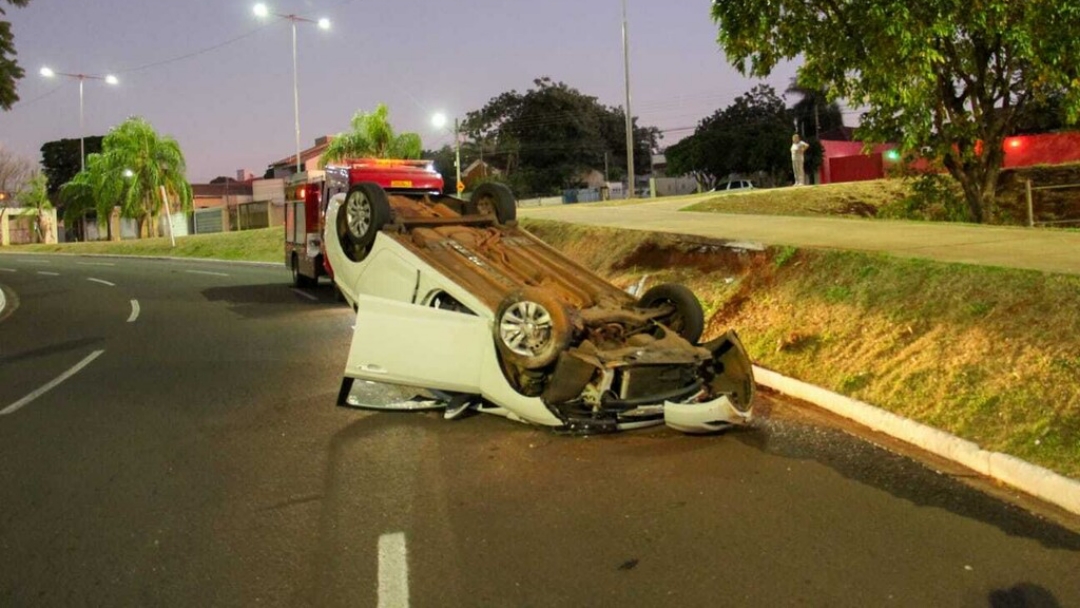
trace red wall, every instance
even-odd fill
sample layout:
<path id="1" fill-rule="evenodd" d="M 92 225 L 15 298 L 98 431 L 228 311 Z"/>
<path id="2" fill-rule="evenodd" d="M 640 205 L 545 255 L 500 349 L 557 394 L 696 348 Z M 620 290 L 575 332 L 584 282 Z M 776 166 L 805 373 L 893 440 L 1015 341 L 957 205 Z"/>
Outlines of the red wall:
<path id="1" fill-rule="evenodd" d="M 883 160 L 882 154 L 876 153 L 868 155 L 861 154 L 850 156 L 836 157 L 829 159 L 830 170 L 832 182 L 846 182 L 878 179 L 884 175 Z"/>
<path id="2" fill-rule="evenodd" d="M 1009 137 L 1004 141 L 1005 155 L 1004 167 L 1009 168 L 1044 164 L 1053 165 L 1080 161 L 1080 132 L 1057 133 Z M 890 144 L 874 146 L 870 155 L 862 154 L 862 142 L 822 141 L 826 159 L 820 170 L 820 183 L 869 180 L 884 177 L 883 152 L 896 147 Z"/>
<path id="3" fill-rule="evenodd" d="M 1061 133 L 1018 136 L 1007 138 L 1004 145 L 1006 154 L 1004 165 L 1007 168 L 1028 166 L 1042 164 L 1060 164 L 1080 161 L 1080 132 L 1067 132 Z"/>

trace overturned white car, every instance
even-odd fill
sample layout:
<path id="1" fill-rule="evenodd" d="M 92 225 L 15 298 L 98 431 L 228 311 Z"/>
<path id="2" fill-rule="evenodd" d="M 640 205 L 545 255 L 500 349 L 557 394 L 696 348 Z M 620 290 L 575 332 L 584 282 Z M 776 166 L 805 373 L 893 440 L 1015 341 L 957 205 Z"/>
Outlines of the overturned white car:
<path id="1" fill-rule="evenodd" d="M 712 432 L 749 421 L 754 387 L 751 364 L 734 330 L 705 344 L 697 344 L 704 327 L 702 308 L 692 293 L 680 284 L 658 285 L 635 299 L 516 226 L 516 204 L 509 190 L 493 183 L 479 187 L 469 201 L 426 192 L 392 192 L 374 182 L 352 182 L 343 193 L 328 192 L 324 240 L 337 286 L 358 314 L 339 401 L 343 405 L 355 379 L 425 388 L 440 397 L 452 413 L 472 409 L 572 432 L 605 432 L 663 423 L 690 434 Z"/>

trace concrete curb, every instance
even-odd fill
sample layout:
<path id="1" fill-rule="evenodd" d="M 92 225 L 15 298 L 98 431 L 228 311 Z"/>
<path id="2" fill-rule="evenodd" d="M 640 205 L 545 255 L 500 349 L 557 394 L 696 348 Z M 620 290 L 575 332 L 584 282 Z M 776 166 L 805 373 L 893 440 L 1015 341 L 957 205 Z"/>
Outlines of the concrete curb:
<path id="1" fill-rule="evenodd" d="M 3 316 L 3 312 L 6 306 L 6 299 L 3 288 L 0 286 L 0 318 L 4 317 Z"/>
<path id="2" fill-rule="evenodd" d="M 1080 516 L 1080 482 L 1006 454 L 984 450 L 974 443 L 873 406 L 754 365 L 755 380 L 758 384 L 815 405 L 868 427 L 919 447 L 936 455 L 962 465 Z"/>

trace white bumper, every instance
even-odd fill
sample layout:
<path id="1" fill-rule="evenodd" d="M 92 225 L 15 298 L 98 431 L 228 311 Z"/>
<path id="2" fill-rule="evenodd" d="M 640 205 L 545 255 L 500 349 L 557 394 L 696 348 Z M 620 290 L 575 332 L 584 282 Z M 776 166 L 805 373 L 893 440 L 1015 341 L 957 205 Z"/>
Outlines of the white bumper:
<path id="1" fill-rule="evenodd" d="M 710 401 L 694 403 L 677 403 L 668 401 L 664 403 L 664 421 L 667 426 L 684 433 L 695 434 L 713 433 L 733 425 L 745 425 L 751 421 L 751 412 L 742 413 L 736 409 L 726 395 Z"/>

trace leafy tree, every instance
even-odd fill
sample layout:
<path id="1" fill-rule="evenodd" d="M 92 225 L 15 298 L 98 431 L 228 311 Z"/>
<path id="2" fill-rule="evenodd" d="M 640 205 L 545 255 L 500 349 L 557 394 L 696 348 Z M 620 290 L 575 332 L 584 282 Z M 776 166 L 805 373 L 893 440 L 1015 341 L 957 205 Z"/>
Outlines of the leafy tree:
<path id="1" fill-rule="evenodd" d="M 563 83 L 545 77 L 534 80 L 535 88 L 523 94 L 513 90 L 494 97 L 481 109 L 467 114 L 462 128 L 469 139 L 483 146 L 486 157 L 502 168 L 506 179 L 520 196 L 546 195 L 567 187 L 576 187 L 585 171 L 608 167 L 626 167 L 625 114 L 621 108 L 605 107 L 594 97 L 585 95 Z M 650 169 L 650 153 L 658 147 L 659 131 L 654 128 L 642 128 L 634 125 L 635 170 L 644 174 Z"/>
<path id="2" fill-rule="evenodd" d="M 105 166 L 103 157 L 99 152 L 87 156 L 85 170 L 78 173 L 69 181 L 63 184 L 59 191 L 59 199 L 65 226 L 76 231 L 81 231 L 81 220 L 91 213 L 104 220 L 107 237 L 112 238 L 112 227 L 108 219 L 117 200 L 105 197 L 103 193 L 107 188 L 106 181 L 124 179 L 122 172 L 118 175 L 111 175 Z"/>
<path id="3" fill-rule="evenodd" d="M 1072 121 L 1080 110 L 1080 62 L 1075 60 L 1080 54 L 1080 3 L 1066 2 L 999 0 L 728 0 L 712 3 L 712 17 L 719 27 L 719 42 L 730 62 L 746 75 L 766 77 L 780 61 L 804 58 L 798 81 L 810 87 L 828 88 L 831 95 L 857 101 L 870 109 L 863 117 L 860 136 L 870 142 L 897 141 L 905 152 L 937 158 L 961 185 L 972 220 L 983 222 L 991 209 L 1004 156 L 1003 142 L 1027 104 L 1053 90 L 1068 90 L 1066 109 Z"/>
<path id="4" fill-rule="evenodd" d="M 669 174 L 693 174 L 704 188 L 715 186 L 719 180 L 733 173 L 744 174 L 764 172 L 779 180 L 790 174 L 791 113 L 772 87 L 761 84 L 738 98 L 729 106 L 702 120 L 692 135 L 666 149 Z"/>
<path id="5" fill-rule="evenodd" d="M 150 124 L 142 118 L 134 117 L 127 120 L 111 130 L 102 142 L 101 173 L 109 179 L 99 182 L 99 198 L 120 201 L 121 216 L 138 218 L 141 232 L 146 223 L 150 221 L 149 234 L 153 237 L 158 236 L 157 219 L 163 205 L 160 191 L 163 186 L 171 199 L 179 201 L 181 210 L 190 209 L 192 202 L 192 190 L 186 178 L 186 163 L 178 142 L 170 136 L 159 136 Z"/>
<path id="6" fill-rule="evenodd" d="M 23 215 L 35 218 L 35 233 L 38 239 L 43 241 L 48 231 L 46 211 L 54 208 L 49 198 L 47 188 L 47 178 L 41 172 L 35 172 L 18 195 L 20 206 L 24 208 Z"/>
<path id="7" fill-rule="evenodd" d="M 1043 97 L 1032 99 L 1018 114 L 1015 126 L 1011 135 L 1019 135 L 1048 133 L 1063 130 L 1069 125 L 1065 105 L 1066 91 L 1059 90 L 1048 93 Z"/>
<path id="8" fill-rule="evenodd" d="M 821 134 L 844 128 L 842 109 L 835 100 L 830 101 L 826 90 L 803 86 L 798 83 L 796 78 L 784 93 L 799 95 L 800 99 L 791 107 L 795 123 L 795 131 L 810 145 L 805 154 L 805 167 L 808 176 L 816 175 L 824 160 L 824 149 L 821 143 Z"/>
<path id="9" fill-rule="evenodd" d="M 445 145 L 438 150 L 424 150 L 421 156 L 424 158 L 434 160 L 435 168 L 441 175 L 444 182 L 444 193 L 456 193 L 456 174 L 455 161 L 456 155 L 454 147 L 450 145 Z M 461 161 L 467 166 L 464 154 Z"/>
<path id="10" fill-rule="evenodd" d="M 835 100 L 829 101 L 827 90 L 803 86 L 795 78 L 785 93 L 798 95 L 800 99 L 793 105 L 792 112 L 795 123 L 795 130 L 804 140 L 821 139 L 819 134 L 844 127 L 842 110 Z"/>
<path id="11" fill-rule="evenodd" d="M 133 117 L 113 128 L 103 139 L 101 154 L 90 154 L 86 160 L 86 169 L 61 188 L 61 198 L 70 207 L 65 213 L 65 219 L 78 216 L 91 208 L 95 209 L 99 218 L 109 218 L 113 206 L 120 205 L 121 216 L 138 219 L 141 234 L 149 221 L 148 231 L 151 236 L 158 237 L 157 218 L 163 206 L 160 190 L 163 186 L 171 199 L 179 201 L 179 209 L 190 210 L 192 199 L 191 188 L 185 177 L 186 163 L 178 143 L 170 136 L 160 136 L 143 118 Z"/>
<path id="12" fill-rule="evenodd" d="M 22 78 L 25 71 L 20 67 L 15 59 L 16 51 L 14 45 L 14 39 L 10 22 L 0 20 L 0 109 L 10 110 L 13 104 L 20 99 L 16 91 L 16 81 Z M 4 0 L 10 5 L 17 7 L 25 7 L 30 0 Z M 0 5 L 0 16 L 4 16 L 7 12 Z"/>
<path id="13" fill-rule="evenodd" d="M 50 193 L 57 193 L 63 185 L 72 180 L 81 169 L 82 162 L 81 158 L 80 139 L 63 139 L 47 142 L 41 148 L 43 170 L 48 179 L 48 188 Z M 87 156 L 101 151 L 103 136 L 88 136 L 83 139 Z"/>
<path id="14" fill-rule="evenodd" d="M 420 158 L 422 150 L 420 135 L 411 132 L 395 134 L 388 118 L 388 107 L 384 104 L 379 104 L 374 112 L 368 113 L 357 111 L 351 121 L 351 131 L 340 133 L 333 138 L 322 157 L 321 164 L 361 157 L 412 159 Z"/>

